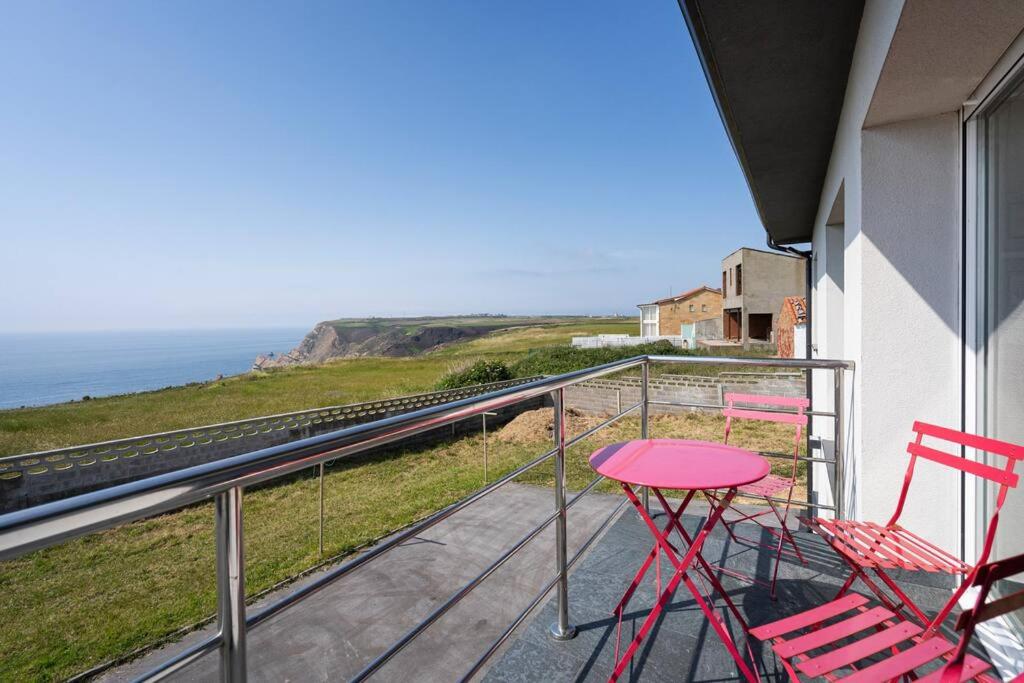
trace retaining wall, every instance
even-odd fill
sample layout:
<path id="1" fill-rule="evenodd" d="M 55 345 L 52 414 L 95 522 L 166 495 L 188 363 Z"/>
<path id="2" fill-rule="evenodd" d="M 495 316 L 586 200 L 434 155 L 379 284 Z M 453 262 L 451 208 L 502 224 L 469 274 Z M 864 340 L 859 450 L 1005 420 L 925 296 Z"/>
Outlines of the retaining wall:
<path id="1" fill-rule="evenodd" d="M 736 392 L 801 397 L 806 395 L 806 385 L 803 373 L 751 373 L 725 372 L 715 376 L 660 375 L 649 379 L 648 393 L 650 401 L 667 401 L 716 405 L 722 405 L 725 392 Z M 616 379 L 596 379 L 565 388 L 566 405 L 586 413 L 600 415 L 614 415 L 620 407 L 625 409 L 639 402 L 641 394 L 641 381 L 639 377 L 627 377 Z M 649 414 L 679 414 L 696 409 L 674 406 L 650 405 Z"/>
<path id="2" fill-rule="evenodd" d="M 341 406 L 334 406 L 88 445 L 0 458 L 0 514 L 22 508 L 281 444 L 416 410 L 534 381 L 536 377 Z M 482 430 L 482 418 L 476 417 L 410 437 L 370 451 L 393 450 L 432 443 Z M 503 425 L 522 412 L 550 404 L 545 397 L 505 407 L 487 418 L 489 427 Z"/>

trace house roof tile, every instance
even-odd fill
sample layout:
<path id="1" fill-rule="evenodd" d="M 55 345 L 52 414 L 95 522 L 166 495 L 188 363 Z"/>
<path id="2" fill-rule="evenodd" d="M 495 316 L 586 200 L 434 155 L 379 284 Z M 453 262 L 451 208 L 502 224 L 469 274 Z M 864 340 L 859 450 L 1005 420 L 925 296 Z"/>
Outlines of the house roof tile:
<path id="1" fill-rule="evenodd" d="M 640 306 L 644 305 L 661 304 L 682 301 L 705 291 L 715 293 L 721 295 L 721 289 L 712 288 L 706 285 L 702 285 L 702 286 L 692 289 L 677 295 L 657 300 L 643 304 L 639 304 Z"/>

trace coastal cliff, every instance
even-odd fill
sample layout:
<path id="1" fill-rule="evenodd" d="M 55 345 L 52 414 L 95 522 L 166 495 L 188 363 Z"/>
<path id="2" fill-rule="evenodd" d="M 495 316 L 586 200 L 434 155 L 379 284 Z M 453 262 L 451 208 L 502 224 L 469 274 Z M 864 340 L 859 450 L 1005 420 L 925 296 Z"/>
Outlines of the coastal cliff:
<path id="1" fill-rule="evenodd" d="M 399 357 L 412 356 L 436 349 L 450 343 L 476 338 L 497 330 L 528 324 L 528 319 L 499 316 L 474 316 L 449 318 L 405 318 L 325 321 L 317 324 L 305 337 L 296 348 L 285 354 L 277 356 L 271 354 L 258 356 L 253 365 L 253 370 L 259 370 L 296 365 L 322 363 L 332 359 L 371 356 Z"/>

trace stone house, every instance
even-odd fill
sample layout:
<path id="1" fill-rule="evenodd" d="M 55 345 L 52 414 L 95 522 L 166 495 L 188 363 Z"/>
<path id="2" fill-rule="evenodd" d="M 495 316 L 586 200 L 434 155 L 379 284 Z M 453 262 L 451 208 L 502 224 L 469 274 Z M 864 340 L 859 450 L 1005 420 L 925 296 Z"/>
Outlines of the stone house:
<path id="1" fill-rule="evenodd" d="M 689 325 L 698 321 L 719 318 L 722 313 L 722 291 L 704 285 L 678 295 L 637 306 L 641 309 L 641 336 L 645 337 L 681 335 L 683 324 Z"/>
<path id="2" fill-rule="evenodd" d="M 725 339 L 740 342 L 746 347 L 753 341 L 771 342 L 775 319 L 786 297 L 792 296 L 803 297 L 805 293 L 806 268 L 804 259 L 786 254 L 768 252 L 744 247 L 733 252 L 722 260 L 723 305 L 723 327 Z"/>

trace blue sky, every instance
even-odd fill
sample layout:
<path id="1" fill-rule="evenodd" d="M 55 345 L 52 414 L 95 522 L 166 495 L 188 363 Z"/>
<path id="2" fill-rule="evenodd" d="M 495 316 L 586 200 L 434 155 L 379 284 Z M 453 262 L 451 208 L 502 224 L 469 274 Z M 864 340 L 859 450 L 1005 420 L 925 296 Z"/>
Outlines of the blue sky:
<path id="1" fill-rule="evenodd" d="M 762 247 L 763 234 L 675 0 L 636 2 L 358 2 L 284 3 L 128 2 L 7 4 L 0 32 L 0 233 L 0 331 L 311 325 L 322 319 L 353 316 L 471 313 L 635 313 L 634 304 L 705 283 L 719 283 L 719 259 L 741 245 Z"/>

